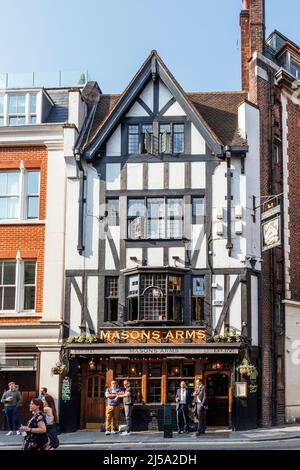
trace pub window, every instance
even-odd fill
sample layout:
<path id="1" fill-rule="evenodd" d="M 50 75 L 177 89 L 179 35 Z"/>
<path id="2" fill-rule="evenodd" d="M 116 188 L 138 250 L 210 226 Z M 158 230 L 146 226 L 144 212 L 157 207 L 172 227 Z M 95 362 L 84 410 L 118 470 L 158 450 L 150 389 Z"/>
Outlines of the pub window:
<path id="1" fill-rule="evenodd" d="M 183 379 L 189 388 L 193 389 L 194 387 L 195 367 L 194 363 L 180 363 L 174 362 L 168 364 L 167 392 L 167 402 L 171 403 L 175 403 L 176 390 L 180 387 L 180 383 Z"/>
<path id="2" fill-rule="evenodd" d="M 136 362 L 137 363 L 129 362 L 125 362 L 123 363 L 118 363 L 115 365 L 114 378 L 118 381 L 118 385 L 121 387 L 123 386 L 123 382 L 126 378 L 129 380 L 131 385 L 135 390 L 136 402 L 141 403 L 143 399 L 142 394 L 142 363 Z"/>
<path id="3" fill-rule="evenodd" d="M 117 198 L 108 198 L 106 201 L 106 207 L 108 219 L 108 224 L 111 226 L 115 226 L 119 225 L 119 199 Z"/>
<path id="4" fill-rule="evenodd" d="M 204 320 L 204 309 L 205 287 L 205 280 L 204 276 L 195 276 L 192 280 L 192 321 L 199 321 Z"/>
<path id="5" fill-rule="evenodd" d="M 135 154 L 139 153 L 139 125 L 129 125 L 128 128 L 128 154 Z"/>
<path id="6" fill-rule="evenodd" d="M 141 153 L 143 154 L 147 153 L 152 154 L 154 153 L 153 144 L 153 128 L 151 124 L 145 124 L 147 125 L 142 125 L 142 129 L 141 148 Z"/>
<path id="7" fill-rule="evenodd" d="M 148 370 L 147 393 L 147 402 L 150 403 L 161 403 L 162 399 L 161 390 L 161 385 L 162 367 L 161 363 L 149 363 L 148 366 Z"/>
<path id="8" fill-rule="evenodd" d="M 144 199 L 128 199 L 128 211 L 127 215 L 128 223 L 128 237 L 131 239 L 139 239 L 144 238 L 145 214 L 145 203 Z"/>
<path id="9" fill-rule="evenodd" d="M 169 276 L 168 282 L 169 286 L 168 299 L 168 320 L 180 321 L 181 317 L 182 305 L 182 278 L 179 276 Z"/>
<path id="10" fill-rule="evenodd" d="M 113 322 L 118 320 L 118 302 L 119 296 L 118 281 L 118 277 L 107 277 L 105 281 L 105 299 L 106 303 L 105 314 L 105 321 Z"/>
<path id="11" fill-rule="evenodd" d="M 203 223 L 203 218 L 205 214 L 205 201 L 204 197 L 193 197 L 192 200 L 192 223 L 195 224 L 199 223 Z"/>
<path id="12" fill-rule="evenodd" d="M 160 153 L 175 154 L 184 153 L 184 124 L 166 123 L 167 124 L 160 124 L 159 129 L 159 149 Z"/>

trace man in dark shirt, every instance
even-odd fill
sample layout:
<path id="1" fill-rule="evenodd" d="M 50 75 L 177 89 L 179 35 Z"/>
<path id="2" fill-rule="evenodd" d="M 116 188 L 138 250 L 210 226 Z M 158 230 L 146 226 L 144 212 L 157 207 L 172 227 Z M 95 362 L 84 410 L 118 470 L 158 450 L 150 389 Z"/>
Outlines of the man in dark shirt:
<path id="1" fill-rule="evenodd" d="M 197 429 L 196 436 L 200 436 L 200 435 L 205 433 L 205 420 L 206 398 L 206 389 L 201 378 L 196 379 L 196 386 L 194 394 L 193 393 L 196 406 L 196 413 L 198 420 L 198 425 Z"/>
<path id="2" fill-rule="evenodd" d="M 120 403 L 120 399 L 117 394 L 122 391 L 117 385 L 117 381 L 112 380 L 111 387 L 107 388 L 105 394 L 106 399 L 107 397 L 106 416 L 106 435 L 115 434 L 119 429 L 119 419 Z"/>
<path id="3" fill-rule="evenodd" d="M 5 392 L 4 392 L 2 396 L 1 401 L 4 405 L 4 410 L 6 417 L 9 429 L 7 435 L 12 435 L 15 430 L 16 434 L 20 434 L 19 428 L 18 413 L 18 408 L 22 403 L 20 392 L 16 390 L 16 386 L 14 382 L 10 382 L 8 385 L 9 389 Z"/>
<path id="4" fill-rule="evenodd" d="M 120 434 L 124 436 L 129 435 L 130 435 L 131 430 L 132 426 L 132 413 L 134 402 L 134 390 L 131 386 L 129 380 L 125 379 L 123 383 L 125 389 L 124 392 L 118 393 L 118 397 L 123 398 L 123 402 L 125 414 L 126 422 L 126 430 Z"/>

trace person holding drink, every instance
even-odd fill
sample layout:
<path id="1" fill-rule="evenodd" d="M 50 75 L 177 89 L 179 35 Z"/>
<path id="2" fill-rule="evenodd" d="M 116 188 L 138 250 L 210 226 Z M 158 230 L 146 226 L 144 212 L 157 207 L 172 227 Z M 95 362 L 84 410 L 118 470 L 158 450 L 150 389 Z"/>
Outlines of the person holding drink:
<path id="1" fill-rule="evenodd" d="M 16 430 L 16 434 L 19 435 L 20 431 L 18 430 L 19 426 L 18 413 L 18 407 L 21 405 L 22 401 L 20 392 L 16 388 L 15 382 L 10 382 L 8 385 L 8 390 L 4 392 L 2 396 L 1 401 L 4 405 L 4 410 L 7 421 L 8 427 L 8 433 L 5 435 L 9 436 L 13 434 Z"/>

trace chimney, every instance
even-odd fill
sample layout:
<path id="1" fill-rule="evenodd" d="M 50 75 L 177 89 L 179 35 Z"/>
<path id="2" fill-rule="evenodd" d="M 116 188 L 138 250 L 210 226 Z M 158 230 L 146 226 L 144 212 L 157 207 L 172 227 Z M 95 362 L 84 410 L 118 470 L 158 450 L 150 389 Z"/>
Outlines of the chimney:
<path id="1" fill-rule="evenodd" d="M 242 81 L 242 86 L 243 90 L 249 91 L 249 63 L 255 51 L 262 53 L 264 52 L 265 36 L 265 0 L 242 0 L 243 8 L 240 14 L 241 42 Z"/>

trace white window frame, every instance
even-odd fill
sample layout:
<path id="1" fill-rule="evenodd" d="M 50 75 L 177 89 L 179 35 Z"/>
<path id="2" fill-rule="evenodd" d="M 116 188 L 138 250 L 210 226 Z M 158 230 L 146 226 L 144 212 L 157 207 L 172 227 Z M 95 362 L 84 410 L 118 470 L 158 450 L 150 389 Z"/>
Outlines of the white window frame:
<path id="1" fill-rule="evenodd" d="M 0 305 L 0 317 L 5 316 L 25 314 L 31 314 L 36 312 L 36 307 L 37 285 L 37 259 L 32 259 L 24 260 L 17 256 L 16 260 L 8 259 L 1 259 L 0 262 L 9 262 L 16 261 L 16 268 L 15 291 L 15 308 L 10 310 L 2 310 Z M 34 309 L 26 310 L 24 308 L 24 303 L 25 297 L 24 293 L 25 289 L 24 280 L 24 263 L 27 261 L 35 261 L 35 294 L 34 305 L 35 303 Z"/>
<path id="2" fill-rule="evenodd" d="M 0 172 L 6 173 L 11 171 L 12 172 L 19 171 L 19 203 L 18 218 L 13 219 L 13 218 L 8 219 L 4 219 L 0 218 L 0 223 L 11 222 L 16 220 L 20 220 L 39 221 L 40 199 L 40 168 L 26 169 L 24 166 L 23 161 L 21 161 L 19 170 L 13 169 L 1 169 Z M 27 214 L 28 214 L 28 190 L 27 192 L 28 184 L 28 174 L 32 171 L 39 172 L 39 185 L 38 196 L 39 200 L 38 209 L 38 216 L 35 218 L 29 218 Z"/>
<path id="3" fill-rule="evenodd" d="M 8 126 L 11 127 L 15 126 L 19 127 L 25 125 L 33 125 L 41 123 L 41 114 L 40 110 L 41 106 L 41 92 L 38 90 L 30 90 L 32 91 L 26 90 L 18 90 L 14 91 L 5 92 L 7 91 L 0 92 L 0 95 L 4 96 L 3 110 L 3 114 L 0 115 L 3 119 L 3 125 L 0 125 L 0 127 Z M 9 124 L 9 118 L 13 116 L 18 116 L 18 114 L 9 114 L 9 97 L 14 95 L 21 95 L 25 96 L 25 113 L 19 116 L 25 116 L 25 124 Z M 30 111 L 30 95 L 36 95 L 36 109 L 34 113 Z M 34 115 L 36 118 L 36 123 L 31 123 L 31 119 Z"/>

